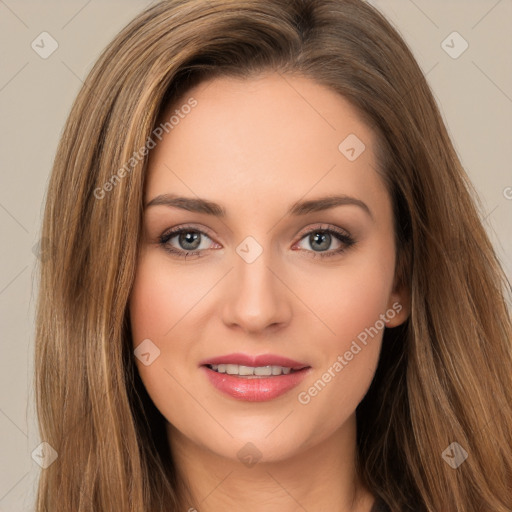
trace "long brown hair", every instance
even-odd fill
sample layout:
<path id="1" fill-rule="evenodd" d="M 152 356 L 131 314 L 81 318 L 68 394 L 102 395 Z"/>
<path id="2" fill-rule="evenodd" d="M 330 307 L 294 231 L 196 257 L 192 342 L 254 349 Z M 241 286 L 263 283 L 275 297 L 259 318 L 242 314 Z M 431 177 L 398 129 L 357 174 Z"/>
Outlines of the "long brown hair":
<path id="1" fill-rule="evenodd" d="M 165 437 L 164 420 L 145 392 L 134 363 L 127 305 L 137 263 L 147 156 L 140 157 L 163 110 L 200 81 L 223 75 L 249 78 L 268 71 L 285 75 L 301 74 L 340 93 L 352 103 L 377 135 L 381 171 L 394 206 L 398 280 L 410 289 L 411 315 L 401 327 L 385 330 L 380 362 L 373 383 L 357 410 L 358 472 L 370 490 L 394 511 L 512 511 L 512 326 L 506 300 L 511 289 L 480 220 L 481 206 L 455 152 L 427 82 L 404 41 L 376 9 L 360 0 L 167 0 L 150 7 L 126 26 L 106 49 L 89 74 L 73 106 L 59 144 L 48 189 L 41 239 L 49 256 L 41 262 L 36 334 L 35 381 L 40 436 L 55 449 L 59 457 L 40 476 L 36 512 L 136 511 L 141 512 L 187 509 L 180 501 L 180 484 Z M 455 441 L 469 454 L 456 470 L 443 455 Z"/>

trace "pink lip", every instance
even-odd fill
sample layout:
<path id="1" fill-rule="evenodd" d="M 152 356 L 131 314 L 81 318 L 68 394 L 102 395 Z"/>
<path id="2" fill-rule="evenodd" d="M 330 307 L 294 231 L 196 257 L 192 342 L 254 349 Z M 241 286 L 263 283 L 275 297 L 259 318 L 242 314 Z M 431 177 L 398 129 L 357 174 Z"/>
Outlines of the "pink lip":
<path id="1" fill-rule="evenodd" d="M 271 400 L 280 396 L 297 386 L 311 370 L 309 366 L 303 363 L 283 357 L 269 354 L 257 356 L 251 356 L 243 354 L 230 354 L 209 359 L 201 362 L 201 370 L 204 371 L 211 384 L 220 391 L 236 399 L 255 402 Z M 278 366 L 289 367 L 295 370 L 287 375 L 281 375 L 269 377 L 260 377 L 250 378 L 216 372 L 207 366 L 214 364 L 235 364 L 254 367 L 269 366 Z"/>
<path id="2" fill-rule="evenodd" d="M 278 366 L 289 367 L 295 370 L 302 369 L 309 366 L 305 363 L 302 363 L 288 358 L 276 355 L 268 354 L 253 356 L 240 353 L 227 354 L 229 355 L 220 356 L 205 360 L 199 363 L 200 366 L 218 364 L 235 364 L 254 367 L 271 366 L 271 365 Z"/>

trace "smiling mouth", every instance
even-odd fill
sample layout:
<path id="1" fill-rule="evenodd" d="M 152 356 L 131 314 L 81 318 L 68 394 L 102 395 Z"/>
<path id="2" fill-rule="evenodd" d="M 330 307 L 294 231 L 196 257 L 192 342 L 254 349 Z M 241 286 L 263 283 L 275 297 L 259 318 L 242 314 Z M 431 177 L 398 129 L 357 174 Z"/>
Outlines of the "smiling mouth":
<path id="1" fill-rule="evenodd" d="M 256 367 L 233 364 L 209 364 L 205 366 L 209 368 L 209 369 L 218 373 L 231 375 L 239 377 L 248 378 L 275 377 L 298 372 L 308 367 L 297 369 L 275 365 L 263 366 Z"/>

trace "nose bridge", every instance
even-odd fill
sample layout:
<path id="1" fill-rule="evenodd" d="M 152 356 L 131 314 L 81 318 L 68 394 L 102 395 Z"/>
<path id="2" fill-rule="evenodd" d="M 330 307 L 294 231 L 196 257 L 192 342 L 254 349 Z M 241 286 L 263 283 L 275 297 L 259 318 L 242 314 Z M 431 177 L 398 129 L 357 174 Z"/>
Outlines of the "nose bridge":
<path id="1" fill-rule="evenodd" d="M 228 324 L 237 324 L 246 331 L 257 331 L 262 330 L 271 325 L 285 323 L 289 320 L 291 313 L 291 306 L 288 302 L 286 288 L 276 276 L 276 272 L 272 267 L 279 267 L 268 244 L 268 236 L 262 244 L 253 237 L 249 236 L 236 247 L 234 258 L 233 287 L 226 304 L 224 321 Z"/>

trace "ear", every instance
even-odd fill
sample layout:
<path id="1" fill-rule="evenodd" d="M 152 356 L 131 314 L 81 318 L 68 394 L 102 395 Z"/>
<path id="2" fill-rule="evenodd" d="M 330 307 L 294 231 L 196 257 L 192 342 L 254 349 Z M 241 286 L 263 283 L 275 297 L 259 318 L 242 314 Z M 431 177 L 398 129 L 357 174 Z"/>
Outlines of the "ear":
<path id="1" fill-rule="evenodd" d="M 389 298 L 385 324 L 387 328 L 397 327 L 406 321 L 410 314 L 411 307 L 410 292 L 408 286 L 404 283 L 399 284 L 395 278 L 394 286 Z"/>

